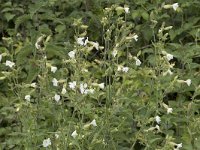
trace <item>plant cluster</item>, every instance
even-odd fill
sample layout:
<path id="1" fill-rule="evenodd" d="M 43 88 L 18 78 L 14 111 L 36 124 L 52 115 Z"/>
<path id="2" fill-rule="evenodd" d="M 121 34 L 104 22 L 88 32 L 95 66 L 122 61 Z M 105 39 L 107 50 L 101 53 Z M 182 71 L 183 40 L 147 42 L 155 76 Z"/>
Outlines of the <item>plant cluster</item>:
<path id="1" fill-rule="evenodd" d="M 0 149 L 48 149 L 57 150 L 61 149 L 98 150 L 179 150 L 183 149 L 187 150 L 200 149 L 200 82 L 199 78 L 200 60 L 200 30 L 199 26 L 200 20 L 199 6 L 200 2 L 196 0 L 186 3 L 182 0 L 173 1 L 149 0 L 108 0 L 62 0 L 20 1 L 2 0 L 0 6 L 2 15 L 0 17 L 2 21 L 0 25 L 1 32 L 0 51 Z"/>

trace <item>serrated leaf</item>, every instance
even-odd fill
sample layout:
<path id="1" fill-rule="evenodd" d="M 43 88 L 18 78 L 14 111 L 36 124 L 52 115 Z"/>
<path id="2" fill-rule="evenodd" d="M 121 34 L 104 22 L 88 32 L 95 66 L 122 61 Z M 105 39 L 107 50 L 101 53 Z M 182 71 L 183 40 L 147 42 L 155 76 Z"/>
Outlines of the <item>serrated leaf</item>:
<path id="1" fill-rule="evenodd" d="M 57 56 L 61 58 L 65 58 L 64 47 L 53 45 L 55 44 L 47 44 L 46 48 L 47 56 L 50 57 L 56 57 Z"/>
<path id="2" fill-rule="evenodd" d="M 33 80 L 36 79 L 36 78 L 38 75 L 40 71 L 39 67 L 33 63 L 31 65 L 30 63 L 28 70 L 27 83 L 32 83 Z"/>
<path id="3" fill-rule="evenodd" d="M 4 15 L 7 21 L 9 22 L 11 20 L 15 17 L 15 14 L 7 13 L 4 14 Z"/>
<path id="4" fill-rule="evenodd" d="M 25 46 L 21 48 L 21 49 L 18 53 L 16 59 L 16 63 L 17 65 L 21 65 L 27 62 L 28 58 L 26 57 L 28 56 L 33 52 L 34 48 L 32 45 L 25 45 Z"/>

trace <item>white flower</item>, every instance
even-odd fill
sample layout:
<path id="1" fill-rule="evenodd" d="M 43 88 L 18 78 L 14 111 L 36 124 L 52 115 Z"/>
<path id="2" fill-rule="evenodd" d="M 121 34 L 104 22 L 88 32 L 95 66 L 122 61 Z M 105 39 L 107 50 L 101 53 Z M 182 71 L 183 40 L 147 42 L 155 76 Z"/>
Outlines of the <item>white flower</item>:
<path id="1" fill-rule="evenodd" d="M 191 79 L 186 79 L 188 80 L 184 81 L 189 87 L 191 84 Z"/>
<path id="2" fill-rule="evenodd" d="M 55 78 L 52 79 L 53 86 L 58 86 L 58 80 Z"/>
<path id="3" fill-rule="evenodd" d="M 94 93 L 94 89 L 88 89 L 84 92 L 87 93 L 93 94 Z"/>
<path id="4" fill-rule="evenodd" d="M 60 95 L 56 94 L 55 94 L 54 98 L 57 103 L 60 99 Z"/>
<path id="5" fill-rule="evenodd" d="M 175 150 L 180 150 L 178 149 L 182 148 L 182 143 L 179 144 L 173 143 L 172 142 L 173 146 L 175 146 L 177 147 L 173 149 Z"/>
<path id="6" fill-rule="evenodd" d="M 68 54 L 69 57 L 73 59 L 75 58 L 75 55 L 76 51 L 74 49 L 72 52 L 71 50 Z"/>
<path id="7" fill-rule="evenodd" d="M 166 54 L 166 57 L 168 61 L 172 60 L 173 59 L 173 55 L 171 54 Z"/>
<path id="8" fill-rule="evenodd" d="M 127 73 L 129 69 L 129 67 L 123 67 L 122 70 L 123 72 Z"/>
<path id="9" fill-rule="evenodd" d="M 55 138 L 58 139 L 59 138 L 59 134 L 55 134 Z"/>
<path id="10" fill-rule="evenodd" d="M 31 95 L 30 97 L 30 95 L 26 95 L 25 97 L 25 101 L 26 100 L 30 102 Z"/>
<path id="11" fill-rule="evenodd" d="M 47 146 L 51 145 L 51 141 L 50 138 L 43 140 L 43 147 L 49 147 Z"/>
<path id="12" fill-rule="evenodd" d="M 128 13 L 126 14 L 131 13 L 129 11 L 129 7 L 124 7 L 125 13 Z"/>
<path id="13" fill-rule="evenodd" d="M 82 84 L 81 82 L 80 86 L 80 90 L 81 94 L 86 94 L 90 91 L 87 89 L 85 88 L 87 88 L 87 84 L 86 83 Z"/>
<path id="14" fill-rule="evenodd" d="M 136 33 L 133 37 L 136 42 L 138 41 L 138 35 Z"/>
<path id="15" fill-rule="evenodd" d="M 164 30 L 160 28 L 158 31 L 158 33 L 160 33 Z"/>
<path id="16" fill-rule="evenodd" d="M 30 86 L 34 88 L 36 88 L 36 86 L 37 86 L 35 82 L 33 84 L 32 82 Z"/>
<path id="17" fill-rule="evenodd" d="M 97 42 L 93 42 L 93 46 L 98 50 L 99 50 L 99 43 Z"/>
<path id="18" fill-rule="evenodd" d="M 35 44 L 36 49 L 41 49 L 41 47 L 38 43 L 37 41 Z"/>
<path id="19" fill-rule="evenodd" d="M 76 85 L 76 81 L 72 81 L 74 82 L 69 82 L 69 88 L 74 89 L 75 89 Z"/>
<path id="20" fill-rule="evenodd" d="M 80 90 L 81 94 L 83 94 L 85 90 L 85 89 L 82 83 L 80 85 Z"/>
<path id="21" fill-rule="evenodd" d="M 156 129 L 159 131 L 160 131 L 160 129 L 159 125 L 156 125 L 155 128 Z"/>
<path id="22" fill-rule="evenodd" d="M 35 44 L 36 49 L 41 49 L 41 45 L 40 45 L 42 42 L 45 36 L 46 35 L 41 35 L 43 36 L 40 36 L 37 40 Z"/>
<path id="23" fill-rule="evenodd" d="M 165 72 L 163 72 L 163 76 L 166 76 L 167 74 L 172 75 L 174 73 L 169 69 Z"/>
<path id="24" fill-rule="evenodd" d="M 92 94 L 94 93 L 94 89 L 86 89 L 84 93 L 87 94 L 89 93 Z"/>
<path id="25" fill-rule="evenodd" d="M 11 69 L 15 64 L 15 63 L 8 60 L 6 60 L 6 64 L 5 65 L 10 67 Z"/>
<path id="26" fill-rule="evenodd" d="M 102 83 L 98 84 L 98 85 L 100 89 L 104 89 L 105 86 L 104 83 Z"/>
<path id="27" fill-rule="evenodd" d="M 177 149 L 182 148 L 182 143 L 176 145 L 177 147 Z"/>
<path id="28" fill-rule="evenodd" d="M 115 57 L 116 57 L 116 56 L 118 52 L 115 48 L 112 52 L 112 56 Z"/>
<path id="29" fill-rule="evenodd" d="M 167 108 L 167 114 L 169 114 L 173 112 L 173 108 Z"/>
<path id="30" fill-rule="evenodd" d="M 90 123 L 90 125 L 97 126 L 96 121 L 95 119 L 91 121 L 93 122 Z"/>
<path id="31" fill-rule="evenodd" d="M 57 67 L 53 66 L 51 66 L 51 72 L 55 73 L 57 71 Z"/>
<path id="32" fill-rule="evenodd" d="M 117 71 L 121 71 L 122 70 L 122 66 L 118 66 Z"/>
<path id="33" fill-rule="evenodd" d="M 83 68 L 82 71 L 83 72 L 88 72 L 88 69 Z"/>
<path id="34" fill-rule="evenodd" d="M 77 138 L 75 137 L 78 136 L 76 129 L 71 135 L 73 138 Z"/>
<path id="35" fill-rule="evenodd" d="M 176 11 L 179 6 L 179 4 L 177 3 L 173 3 L 175 4 L 172 4 L 173 9 Z"/>
<path id="36" fill-rule="evenodd" d="M 77 43 L 80 45 L 84 46 L 87 45 L 88 41 L 88 36 L 86 39 L 83 37 L 81 37 L 77 39 Z"/>
<path id="37" fill-rule="evenodd" d="M 158 124 L 161 122 L 161 118 L 158 116 L 156 116 L 155 119 Z"/>
<path id="38" fill-rule="evenodd" d="M 83 43 L 84 37 L 80 38 L 79 39 L 78 37 L 77 42 L 79 45 L 84 45 L 84 41 Z"/>
<path id="39" fill-rule="evenodd" d="M 2 54 L 0 54 L 0 63 L 2 59 Z"/>
<path id="40" fill-rule="evenodd" d="M 65 95 L 63 94 L 66 94 L 66 88 L 63 87 L 61 93 L 61 94 Z"/>
<path id="41" fill-rule="evenodd" d="M 136 65 L 136 66 L 140 66 L 141 65 L 141 61 L 137 58 L 135 58 L 136 62 L 135 61 Z"/>

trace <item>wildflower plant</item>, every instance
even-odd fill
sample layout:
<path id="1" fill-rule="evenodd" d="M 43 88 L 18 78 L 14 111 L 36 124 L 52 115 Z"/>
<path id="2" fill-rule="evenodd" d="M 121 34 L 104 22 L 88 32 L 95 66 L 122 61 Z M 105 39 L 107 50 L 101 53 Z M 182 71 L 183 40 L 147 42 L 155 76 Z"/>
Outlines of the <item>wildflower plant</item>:
<path id="1" fill-rule="evenodd" d="M 199 110 L 199 94 L 200 90 L 199 81 L 199 30 L 195 30 L 200 19 L 196 18 L 189 23 L 180 15 L 189 14 L 189 9 L 199 2 L 184 4 L 180 1 L 172 3 L 158 1 L 154 2 L 140 1 L 124 1 L 91 1 L 91 5 L 86 1 L 68 1 L 47 0 L 49 1 L 33 2 L 22 7 L 16 3 L 6 2 L 2 5 L 3 22 L 10 24 L 13 19 L 15 23 L 15 29 L 8 27 L 6 34 L 2 33 L 3 38 L 0 43 L 0 97 L 2 101 L 0 103 L 1 117 L 0 144 L 2 149 L 81 149 L 103 149 L 107 150 L 136 149 L 154 149 L 161 150 L 172 149 L 176 150 L 187 149 L 200 149 Z M 179 29 L 180 20 L 183 28 Z M 27 15 L 23 15 L 22 11 L 26 11 Z M 4 33 L 6 29 L 1 26 Z M 176 19 L 172 22 L 171 17 Z M 79 12 L 77 8 L 82 8 Z M 16 11 L 20 12 L 10 14 Z"/>

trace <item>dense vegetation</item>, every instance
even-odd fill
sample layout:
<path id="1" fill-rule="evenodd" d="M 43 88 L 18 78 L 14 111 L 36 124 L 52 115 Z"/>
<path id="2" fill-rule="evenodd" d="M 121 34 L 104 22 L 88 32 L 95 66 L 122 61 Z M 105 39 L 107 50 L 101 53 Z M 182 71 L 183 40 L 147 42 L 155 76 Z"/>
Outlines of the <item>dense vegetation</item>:
<path id="1" fill-rule="evenodd" d="M 0 149 L 32 150 L 39 149 L 65 150 L 67 149 L 94 150 L 200 150 L 200 144 L 200 24 L 200 0 L 189 1 L 181 0 L 69 0 L 0 0 L 0 7 L 0 111 Z"/>

